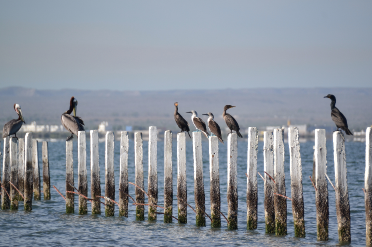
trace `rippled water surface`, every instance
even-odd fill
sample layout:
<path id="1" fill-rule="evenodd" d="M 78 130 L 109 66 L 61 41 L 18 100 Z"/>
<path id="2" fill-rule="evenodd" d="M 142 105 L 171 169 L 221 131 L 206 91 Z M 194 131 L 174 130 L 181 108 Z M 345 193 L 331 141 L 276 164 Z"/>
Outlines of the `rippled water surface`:
<path id="1" fill-rule="evenodd" d="M 330 218 L 329 225 L 329 242 L 320 242 L 316 241 L 315 193 L 309 177 L 312 173 L 313 146 L 315 142 L 309 141 L 301 144 L 301 154 L 303 169 L 303 188 L 305 208 L 306 238 L 294 238 L 294 232 L 291 203 L 287 200 L 288 210 L 288 235 L 284 237 L 265 234 L 264 213 L 263 203 L 264 197 L 262 179 L 258 177 L 258 229 L 251 231 L 246 230 L 246 199 L 247 141 L 238 141 L 238 189 L 239 199 L 238 230 L 231 231 L 227 229 L 226 221 L 222 218 L 222 226 L 218 229 L 212 229 L 207 218 L 207 227 L 195 227 L 195 213 L 188 208 L 188 224 L 182 225 L 175 222 L 168 224 L 163 223 L 163 215 L 158 215 L 157 222 L 135 221 L 135 206 L 129 205 L 129 218 L 119 217 L 117 207 L 115 213 L 116 217 L 92 216 L 90 212 L 90 204 L 88 203 L 88 215 L 65 214 L 65 203 L 62 197 L 52 188 L 52 201 L 33 201 L 33 211 L 29 213 L 23 212 L 23 203 L 21 203 L 19 211 L 0 211 L 0 245 L 24 245 L 28 246 L 43 245 L 138 245 L 142 246 L 175 245 L 182 246 L 199 245 L 285 245 L 297 246 L 302 245 L 338 245 L 337 222 L 335 207 L 335 194 L 332 187 L 328 185 L 329 195 Z M 364 194 L 362 190 L 364 183 L 365 151 L 365 143 L 353 142 L 346 142 L 349 196 L 351 213 L 352 246 L 365 245 L 365 225 Z M 51 185 L 55 185 L 61 192 L 65 192 L 65 141 L 49 142 L 49 157 L 51 176 Z M 220 155 L 221 211 L 227 216 L 227 160 L 226 156 L 227 144 L 219 144 Z M 187 177 L 188 202 L 194 206 L 194 196 L 192 142 L 187 140 Z M 164 183 L 163 149 L 164 142 L 158 141 L 158 169 L 159 205 L 163 205 Z M 210 213 L 208 143 L 203 136 L 204 183 L 205 187 L 207 213 Z M 118 200 L 119 164 L 120 142 L 115 140 L 115 172 L 116 200 Z M 328 176 L 334 181 L 333 151 L 332 141 L 327 141 Z M 102 194 L 105 190 L 104 181 L 104 143 L 99 143 L 101 184 Z M 129 151 L 129 181 L 134 182 L 134 147 L 131 139 Z M 289 159 L 288 146 L 286 142 L 285 171 L 287 196 L 291 197 L 290 190 Z M 173 140 L 173 188 L 176 195 L 176 175 L 177 171 L 176 154 L 176 141 Z M 259 142 L 258 171 L 263 175 L 263 143 Z M 144 161 L 145 187 L 147 191 L 147 142 L 144 142 Z M 75 138 L 74 145 L 74 161 L 75 185 L 77 185 L 77 143 Z M 90 195 L 89 137 L 87 147 L 88 197 Z M 174 195 L 173 213 L 177 217 L 177 202 Z M 134 197 L 134 188 L 130 184 L 129 193 Z M 75 197 L 75 212 L 78 212 L 77 204 L 79 198 Z M 41 161 L 41 143 L 39 143 L 39 161 Z M 147 207 L 144 215 L 147 219 Z"/>

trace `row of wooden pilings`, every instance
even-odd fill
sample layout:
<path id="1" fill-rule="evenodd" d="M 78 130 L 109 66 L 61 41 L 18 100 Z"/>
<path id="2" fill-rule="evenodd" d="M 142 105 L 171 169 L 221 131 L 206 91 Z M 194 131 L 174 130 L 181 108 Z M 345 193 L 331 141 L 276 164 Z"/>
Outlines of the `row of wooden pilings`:
<path id="1" fill-rule="evenodd" d="M 304 205 L 302 189 L 302 170 L 298 129 L 290 128 L 288 132 L 288 140 L 290 156 L 291 198 L 286 197 L 284 166 L 284 152 L 283 129 L 276 129 L 272 132 L 265 132 L 263 153 L 265 174 L 261 176 L 257 171 L 258 139 L 258 130 L 253 127 L 248 129 L 247 186 L 247 229 L 257 229 L 257 173 L 264 179 L 265 198 L 264 203 L 266 232 L 281 235 L 287 235 L 287 200 L 291 200 L 296 237 L 305 237 Z M 121 132 L 120 149 L 119 216 L 128 216 L 129 197 L 136 206 L 136 220 L 144 220 L 145 206 L 149 206 L 148 220 L 157 220 L 157 207 L 163 208 L 164 222 L 172 222 L 173 208 L 172 132 L 166 131 L 164 137 L 164 207 L 158 206 L 157 149 L 157 129 L 152 125 L 149 130 L 148 161 L 148 192 L 144 191 L 143 154 L 143 144 L 141 132 L 137 132 L 134 137 L 135 163 L 135 184 L 128 181 L 128 157 L 129 141 L 127 132 Z M 79 193 L 79 214 L 87 214 L 87 200 L 91 200 L 92 214 L 101 214 L 101 198 L 105 198 L 105 216 L 114 216 L 115 193 L 114 172 L 114 132 L 106 132 L 105 151 L 105 196 L 101 196 L 98 147 L 98 132 L 94 129 L 90 134 L 91 198 L 87 198 L 88 192 L 86 161 L 86 136 L 84 131 L 78 133 L 78 188 L 74 188 L 73 161 L 73 144 L 71 140 L 66 142 L 66 212 L 74 213 L 74 193 Z M 335 190 L 339 240 L 343 242 L 351 242 L 350 225 L 350 209 L 348 197 L 345 140 L 340 131 L 333 132 L 335 184 L 327 177 L 326 140 L 325 130 L 318 128 L 315 132 L 314 161 L 314 176 L 312 180 L 315 191 L 317 238 L 323 241 L 328 240 L 329 213 L 327 179 Z M 25 210 L 32 210 L 32 194 L 36 200 L 40 199 L 40 177 L 37 153 L 37 143 L 28 132 L 24 139 L 19 139 L 17 158 L 17 140 L 12 138 L 4 138 L 1 209 L 18 209 L 18 201 L 15 186 L 23 194 Z M 206 213 L 203 174 L 201 132 L 193 132 L 194 184 L 194 194 L 196 221 L 197 226 L 206 226 L 206 216 L 210 218 L 212 227 L 221 227 L 221 215 L 225 217 L 220 210 L 220 196 L 218 140 L 214 135 L 209 138 L 210 190 L 210 216 Z M 228 207 L 227 220 L 229 229 L 238 229 L 238 200 L 237 167 L 238 147 L 237 134 L 228 134 L 227 149 L 227 199 Z M 177 138 L 177 195 L 178 223 L 187 223 L 187 206 L 191 207 L 187 202 L 186 169 L 186 133 L 178 133 Z M 366 137 L 365 197 L 366 215 L 366 240 L 368 245 L 372 244 L 372 135 L 371 128 L 367 128 Z M 47 142 L 42 142 L 44 199 L 50 198 L 48 149 Z M 135 185 L 135 199 L 128 194 L 129 183 Z M 148 198 L 148 204 L 145 203 L 145 194 Z M 14 186 L 10 187 L 9 180 Z"/>
<path id="2" fill-rule="evenodd" d="M 32 200 L 40 200 L 41 198 L 40 169 L 38 155 L 38 140 L 33 140 L 31 134 L 27 133 L 24 138 L 17 139 L 8 137 L 4 138 L 3 153 L 3 164 L 1 184 L 1 208 L 4 210 L 9 209 L 14 210 L 18 210 L 19 202 L 24 201 L 24 208 L 27 212 L 32 210 Z M 42 147 L 43 179 L 43 192 L 45 200 L 50 200 L 50 178 L 48 152 L 48 143 L 43 140 Z"/>

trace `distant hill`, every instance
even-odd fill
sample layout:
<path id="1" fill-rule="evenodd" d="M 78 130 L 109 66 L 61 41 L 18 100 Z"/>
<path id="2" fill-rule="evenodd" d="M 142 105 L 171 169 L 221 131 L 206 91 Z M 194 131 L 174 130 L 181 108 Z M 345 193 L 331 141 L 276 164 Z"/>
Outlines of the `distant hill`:
<path id="1" fill-rule="evenodd" d="M 173 118 L 174 108 L 174 102 L 179 102 L 179 111 L 191 124 L 190 115 L 187 111 L 196 110 L 202 118 L 202 113 L 212 112 L 221 126 L 225 128 L 222 115 L 224 105 L 229 104 L 237 106 L 227 111 L 237 118 L 242 129 L 252 126 L 285 125 L 289 119 L 292 124 L 333 125 L 330 115 L 330 100 L 322 98 L 330 92 L 337 97 L 337 106 L 347 117 L 350 129 L 364 129 L 372 124 L 372 88 L 293 88 L 279 89 L 273 88 L 209 90 L 182 90 L 160 91 L 146 91 L 74 90 L 70 89 L 56 90 L 39 90 L 30 88 L 14 87 L 0 89 L 0 127 L 11 119 L 17 117 L 13 109 L 13 103 L 20 103 L 26 122 L 35 121 L 39 124 L 59 124 L 61 114 L 68 109 L 70 96 L 75 96 L 78 101 L 78 115 L 83 118 L 88 129 L 96 128 L 101 121 L 108 121 L 110 125 L 117 129 L 122 129 L 127 125 L 146 128 L 152 124 L 164 129 L 178 130 Z"/>

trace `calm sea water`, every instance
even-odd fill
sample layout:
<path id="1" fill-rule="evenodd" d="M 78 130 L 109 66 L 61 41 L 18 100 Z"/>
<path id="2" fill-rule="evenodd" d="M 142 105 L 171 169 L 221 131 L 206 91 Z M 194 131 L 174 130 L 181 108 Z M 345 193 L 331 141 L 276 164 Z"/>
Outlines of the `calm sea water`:
<path id="1" fill-rule="evenodd" d="M 313 159 L 313 140 L 301 144 L 301 154 L 303 169 L 303 188 L 305 208 L 306 238 L 295 238 L 292 214 L 291 201 L 287 201 L 288 209 L 288 235 L 280 238 L 270 234 L 265 234 L 264 213 L 263 203 L 264 199 L 264 185 L 262 179 L 258 176 L 258 230 L 246 230 L 246 197 L 247 141 L 238 141 L 238 189 L 239 199 L 238 230 L 231 231 L 227 229 L 226 221 L 221 217 L 222 227 L 218 229 L 212 229 L 208 217 L 206 227 L 195 227 L 195 213 L 188 208 L 188 224 L 182 225 L 175 222 L 168 224 L 163 223 L 163 215 L 159 215 L 156 223 L 146 221 L 140 222 L 135 220 L 135 206 L 129 204 L 129 218 L 119 217 L 117 207 L 115 213 L 116 217 L 92 216 L 90 203 L 88 203 L 88 215 L 65 214 L 65 203 L 62 197 L 52 188 L 52 201 L 33 201 L 33 211 L 28 213 L 23 211 L 23 203 L 21 203 L 19 211 L 0 211 L 0 246 L 19 245 L 31 246 L 40 245 L 83 245 L 96 246 L 100 245 L 111 246 L 115 245 L 140 246 L 185 246 L 194 245 L 198 246 L 207 245 L 217 246 L 222 245 L 277 245 L 289 246 L 312 245 L 338 245 L 337 222 L 335 207 L 335 194 L 333 189 L 329 184 L 329 241 L 325 242 L 316 241 L 316 220 L 315 193 L 309 177 L 312 173 Z M 353 142 L 346 143 L 349 194 L 351 217 L 352 246 L 365 245 L 365 223 L 364 194 L 362 190 L 364 183 L 365 153 L 365 143 Z M 51 185 L 55 185 L 61 192 L 65 192 L 65 141 L 49 142 L 49 156 L 51 179 Z M 227 144 L 219 144 L 220 154 L 221 210 L 227 216 Z M 194 206 L 194 198 L 192 142 L 187 140 L 187 172 L 188 202 Z M 158 169 L 159 205 L 163 205 L 164 183 L 164 169 L 163 154 L 164 142 L 158 141 Z M 204 184 L 205 188 L 207 213 L 210 213 L 208 143 L 203 137 Z M 120 145 L 119 141 L 115 141 L 115 172 L 116 200 L 118 201 L 119 164 Z M 333 151 L 332 141 L 327 141 L 328 176 L 334 181 Z M 290 184 L 288 146 L 286 142 L 285 159 L 285 171 L 287 196 L 291 197 Z M 129 181 L 134 182 L 134 145 L 131 139 L 129 151 Z M 105 190 L 104 181 L 104 143 L 99 143 L 101 184 L 102 194 Z M 173 188 L 176 195 L 176 140 L 173 140 Z M 263 143 L 259 142 L 258 171 L 263 175 Z M 147 191 L 147 142 L 144 142 L 144 161 L 145 187 Z M 88 188 L 88 196 L 90 196 L 90 179 L 89 142 L 88 138 L 87 149 Z M 74 148 L 75 186 L 77 183 L 77 143 L 75 137 Z M 177 216 L 177 201 L 174 195 L 174 216 Z M 134 187 L 129 184 L 129 193 L 134 197 Z M 79 197 L 75 197 L 75 212 L 78 212 L 77 203 Z M 39 160 L 41 163 L 41 143 L 39 143 Z M 144 215 L 147 219 L 147 207 Z"/>

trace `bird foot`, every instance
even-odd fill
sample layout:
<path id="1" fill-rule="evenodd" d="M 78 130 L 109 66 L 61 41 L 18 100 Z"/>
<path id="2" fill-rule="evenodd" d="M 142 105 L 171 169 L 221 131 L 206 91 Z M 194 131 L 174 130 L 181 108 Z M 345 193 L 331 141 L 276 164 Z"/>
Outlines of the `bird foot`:
<path id="1" fill-rule="evenodd" d="M 15 136 L 11 138 L 15 138 L 18 142 L 18 137 L 17 136 Z"/>
<path id="2" fill-rule="evenodd" d="M 66 140 L 67 141 L 71 140 L 73 137 L 73 135 L 69 136 Z"/>

